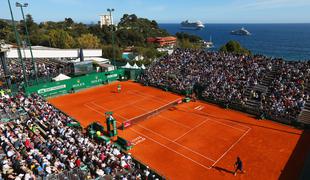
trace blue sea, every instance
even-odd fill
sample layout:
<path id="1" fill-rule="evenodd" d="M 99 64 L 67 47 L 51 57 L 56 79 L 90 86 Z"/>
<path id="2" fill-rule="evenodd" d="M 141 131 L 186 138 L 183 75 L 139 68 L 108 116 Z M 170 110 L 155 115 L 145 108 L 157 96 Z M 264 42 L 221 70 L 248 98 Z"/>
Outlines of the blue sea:
<path id="1" fill-rule="evenodd" d="M 242 45 L 250 50 L 255 54 L 259 54 L 271 57 L 276 57 L 283 58 L 287 60 L 292 60 L 296 61 L 303 60 L 310 60 L 310 24 L 205 24 L 205 29 L 201 30 L 180 30 L 180 24 L 159 24 L 160 27 L 166 29 L 169 33 L 174 34 L 177 32 L 186 32 L 192 34 L 197 35 L 201 37 L 205 40 L 209 40 L 212 36 L 212 40 L 216 47 L 212 50 L 217 50 L 223 45 L 230 40 L 235 40 L 239 41 Z M 239 29 L 243 26 L 253 34 L 250 36 L 240 36 L 232 35 L 229 33 L 233 30 Z"/>

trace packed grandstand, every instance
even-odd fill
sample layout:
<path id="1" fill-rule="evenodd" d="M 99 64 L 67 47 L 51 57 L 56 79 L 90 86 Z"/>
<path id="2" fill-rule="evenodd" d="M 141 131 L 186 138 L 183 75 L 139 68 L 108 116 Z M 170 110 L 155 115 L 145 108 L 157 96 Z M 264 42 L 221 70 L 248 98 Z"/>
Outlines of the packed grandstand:
<path id="1" fill-rule="evenodd" d="M 134 160 L 131 155 L 118 150 L 114 145 L 95 142 L 80 130 L 66 125 L 75 121 L 52 106 L 43 98 L 35 94 L 27 96 L 20 91 L 14 95 L 3 93 L 0 100 L 1 119 L 16 119 L 12 121 L 0 124 L 0 133 L 2 134 L 0 139 L 1 177 L 5 179 L 35 179 L 35 177 L 55 179 L 63 173 L 74 172 L 70 175 L 97 178 L 104 176 L 119 179 L 158 179 L 162 178 L 145 166 Z M 258 107 L 260 116 L 271 116 L 280 119 L 286 118 L 295 120 L 310 99 L 309 89 L 307 89 L 310 77 L 310 62 L 291 62 L 259 56 L 249 56 L 184 49 L 176 49 L 172 55 L 166 56 L 152 63 L 139 78 L 138 81 L 144 84 L 159 87 L 167 90 L 171 89 L 180 92 L 194 92 L 200 98 L 214 102 L 223 102 L 228 106 L 233 103 L 254 108 Z M 64 71 L 62 61 L 52 61 L 48 59 L 43 59 L 38 62 L 38 77 L 55 76 Z M 23 81 L 21 65 L 16 59 L 11 59 L 8 66 L 11 74 L 13 83 L 19 83 Z M 26 63 L 27 75 L 29 79 L 33 79 L 34 75 L 31 69 L 31 64 L 29 59 Z M 85 167 L 86 171 L 75 169 Z"/>
<path id="2" fill-rule="evenodd" d="M 252 102 L 257 103 L 255 108 L 259 108 L 260 115 L 269 115 L 275 117 L 275 119 L 282 119 L 286 118 L 296 120 L 299 114 L 309 100 L 310 96 L 308 87 L 310 74 L 310 61 L 300 62 L 292 62 L 279 59 L 273 59 L 262 56 L 248 56 L 215 52 L 207 52 L 199 50 L 192 50 L 176 49 L 172 55 L 163 58 L 155 62 L 148 68 L 140 79 L 141 83 L 169 89 L 174 89 L 178 91 L 193 91 L 195 86 L 202 87 L 201 97 L 205 99 L 210 99 L 216 102 L 223 102 L 226 104 L 230 104 L 234 103 L 245 106 L 250 106 L 253 104 L 246 104 Z"/>
<path id="3" fill-rule="evenodd" d="M 67 68 L 66 69 L 69 60 L 63 60 L 47 58 L 38 58 L 34 61 L 36 61 L 37 75 L 39 79 L 48 79 L 49 76 L 49 80 L 53 77 L 54 77 L 61 73 L 66 74 L 70 73 L 69 72 Z M 23 83 L 24 80 L 22 67 L 21 63 L 19 59 L 18 59 L 13 58 L 8 60 L 7 63 L 8 72 L 10 72 L 11 78 L 11 83 L 14 84 L 19 84 Z M 27 80 L 34 80 L 35 78 L 35 72 L 33 69 L 33 67 L 31 59 L 25 59 L 24 61 Z M 5 81 L 3 78 L 4 75 L 3 68 L 1 68 L 0 73 L 1 77 L 1 81 Z"/>
<path id="4" fill-rule="evenodd" d="M 148 167 L 143 166 L 133 159 L 130 154 L 124 153 L 113 145 L 109 144 L 96 143 L 80 131 L 72 127 L 67 126 L 68 123 L 72 123 L 74 120 L 59 111 L 49 104 L 41 97 L 37 95 L 33 95 L 26 97 L 23 93 L 19 93 L 14 96 L 3 95 L 0 100 L 1 115 L 19 114 L 17 121 L 0 124 L 0 134 L 1 132 L 0 144 L 1 164 L 0 162 L 1 177 L 5 179 L 26 179 L 28 180 L 38 178 L 59 179 L 78 176 L 82 179 L 91 178 L 106 177 L 121 179 L 125 177 L 128 179 L 156 179 L 160 178 L 152 172 Z M 86 171 L 75 169 L 84 167 L 88 170 Z M 63 178 L 61 174 L 67 172 Z"/>

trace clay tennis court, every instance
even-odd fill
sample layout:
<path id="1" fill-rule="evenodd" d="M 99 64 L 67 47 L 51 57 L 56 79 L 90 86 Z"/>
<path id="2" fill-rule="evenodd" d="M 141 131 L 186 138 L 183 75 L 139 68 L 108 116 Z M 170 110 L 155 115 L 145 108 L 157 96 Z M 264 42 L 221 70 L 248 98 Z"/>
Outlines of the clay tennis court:
<path id="1" fill-rule="evenodd" d="M 105 125 L 105 112 L 113 111 L 114 117 L 119 125 L 123 122 L 140 116 L 148 113 L 149 112 L 175 102 L 182 100 L 181 96 L 155 89 L 156 88 L 147 88 L 132 82 L 123 82 L 121 83 L 115 83 L 105 86 L 93 88 L 76 93 L 49 99 L 48 101 L 58 108 L 77 120 L 79 120 L 82 126 L 85 127 L 93 122 L 97 121 Z M 117 93 L 117 85 L 120 84 L 122 89 L 121 93 Z"/>
<path id="2" fill-rule="evenodd" d="M 133 143 L 134 147 L 131 151 L 133 156 L 157 171 L 168 179 L 229 179 L 233 178 L 242 179 L 298 179 L 301 170 L 307 153 L 310 149 L 310 143 L 304 143 L 310 140 L 309 133 L 270 121 L 258 121 L 246 114 L 220 108 L 216 106 L 201 102 L 190 102 L 181 104 L 163 111 L 148 119 L 139 122 L 123 131 L 119 131 L 119 135 Z M 120 123 L 142 115 L 171 103 L 178 101 L 181 97 L 177 95 L 150 87 L 146 87 L 132 82 L 121 82 L 122 92 L 116 93 L 118 83 L 90 89 L 73 94 L 58 97 L 48 100 L 54 105 L 80 122 L 84 127 L 94 121 L 100 121 L 104 126 L 104 113 L 108 111 L 114 111 L 116 120 Z M 243 161 L 246 173 L 233 176 L 234 162 L 238 155 Z"/>

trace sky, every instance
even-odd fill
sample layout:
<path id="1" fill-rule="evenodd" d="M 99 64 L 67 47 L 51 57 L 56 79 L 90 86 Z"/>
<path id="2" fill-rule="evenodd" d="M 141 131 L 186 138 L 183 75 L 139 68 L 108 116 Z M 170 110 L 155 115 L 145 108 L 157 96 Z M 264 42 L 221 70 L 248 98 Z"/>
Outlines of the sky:
<path id="1" fill-rule="evenodd" d="M 310 23 L 310 0 L 25 0 L 17 2 L 26 2 L 30 4 L 25 10 L 26 14 L 31 14 L 36 22 L 49 21 L 60 21 L 67 17 L 71 17 L 74 21 L 88 23 L 98 23 L 100 14 L 107 14 L 107 8 L 114 8 L 116 12 L 113 12 L 114 18 L 117 22 L 121 18 L 123 14 L 135 14 L 139 17 L 143 17 L 154 20 L 160 23 L 179 23 L 185 20 L 189 20 L 193 21 L 200 20 L 205 23 Z M 0 0 L 0 18 L 10 19 L 10 14 L 7 0 Z M 20 20 L 21 18 L 20 10 L 15 7 L 15 1 L 11 0 L 11 4 L 13 8 L 15 19 Z"/>

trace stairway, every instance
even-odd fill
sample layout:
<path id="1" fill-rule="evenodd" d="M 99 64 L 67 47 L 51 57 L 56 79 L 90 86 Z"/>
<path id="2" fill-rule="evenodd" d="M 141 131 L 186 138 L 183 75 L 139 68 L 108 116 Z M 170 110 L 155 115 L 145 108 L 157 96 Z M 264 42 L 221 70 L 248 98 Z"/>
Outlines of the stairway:
<path id="1" fill-rule="evenodd" d="M 298 122 L 302 123 L 306 125 L 310 125 L 310 101 L 309 99 L 306 103 L 304 108 L 299 115 L 298 120 Z M 309 93 L 307 94 L 310 94 L 310 83 L 307 84 L 309 85 L 307 85 L 305 90 Z"/>
<path id="2" fill-rule="evenodd" d="M 252 98 L 251 93 L 251 91 L 258 92 L 262 94 L 262 95 L 266 95 L 268 91 L 268 87 L 269 87 L 273 80 L 276 76 L 277 68 L 272 68 L 272 71 L 266 73 L 260 83 L 251 88 L 247 88 L 245 94 L 248 100 L 247 100 L 245 104 L 247 108 L 256 112 L 259 108 L 260 110 L 261 102 L 259 99 L 256 99 Z"/>

